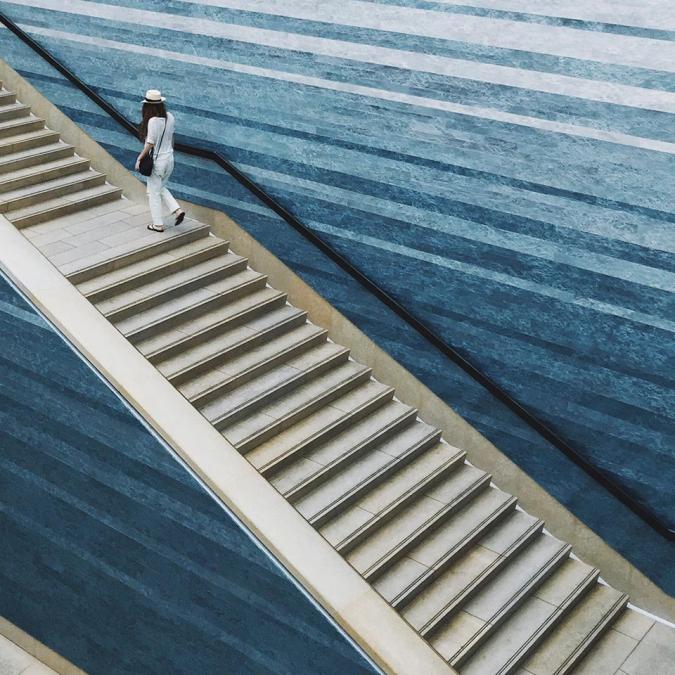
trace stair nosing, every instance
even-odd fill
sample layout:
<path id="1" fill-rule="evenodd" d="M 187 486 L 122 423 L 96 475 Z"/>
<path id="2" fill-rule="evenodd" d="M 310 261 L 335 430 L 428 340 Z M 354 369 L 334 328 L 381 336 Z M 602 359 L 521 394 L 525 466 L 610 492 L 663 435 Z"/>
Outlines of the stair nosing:
<path id="1" fill-rule="evenodd" d="M 346 412 L 343 416 L 318 430 L 306 438 L 292 446 L 279 456 L 256 468 L 263 477 L 273 476 L 277 470 L 281 470 L 286 464 L 291 463 L 298 457 L 315 447 L 324 441 L 326 435 L 353 421 L 358 421 L 392 399 L 396 390 L 392 387 L 387 387 L 353 410 Z M 237 448 L 240 452 L 247 453 L 250 449 L 242 449 L 243 444 L 238 444 Z"/>
<path id="2" fill-rule="evenodd" d="M 296 421 L 297 416 L 318 403 L 323 406 L 327 405 L 329 401 L 334 400 L 361 383 L 365 380 L 369 380 L 372 374 L 372 369 L 362 365 L 360 370 L 352 374 L 317 397 L 283 416 L 274 420 L 268 427 L 257 431 L 240 441 L 238 446 L 249 441 L 252 438 L 263 436 L 268 436 L 271 429 L 277 431 L 277 427 L 287 428 L 289 421 L 293 418 L 292 424 Z"/>
<path id="3" fill-rule="evenodd" d="M 476 479 L 451 501 L 442 506 L 438 511 L 426 520 L 403 540 L 363 571 L 362 576 L 370 583 L 408 552 L 412 548 L 420 543 L 420 539 L 427 536 L 440 526 L 451 516 L 479 494 L 489 488 L 492 477 L 489 473 L 476 478 Z"/>
<path id="4" fill-rule="evenodd" d="M 484 536 L 504 518 L 514 511 L 518 498 L 511 496 L 488 515 L 450 549 L 446 552 L 427 569 L 394 597 L 389 603 L 398 611 L 405 607 L 439 576 L 471 546 Z"/>
<path id="5" fill-rule="evenodd" d="M 247 264 L 247 259 L 238 257 L 227 264 L 182 281 L 176 285 L 167 287 L 104 314 L 108 320 L 112 323 L 134 316 L 140 312 L 162 304 L 162 298 L 169 299 L 181 294 L 181 292 L 188 293 L 190 289 L 200 285 L 207 285 L 219 279 L 220 275 L 225 277 L 233 276 L 239 271 L 245 271 Z M 244 269 L 238 270 L 242 265 Z"/>
<path id="6" fill-rule="evenodd" d="M 545 638 L 564 618 L 596 583 L 600 573 L 597 568 L 592 568 L 585 576 L 556 608 L 551 615 L 544 620 L 516 652 L 494 675 L 506 675 L 528 658 L 537 647 Z"/>
<path id="7" fill-rule="evenodd" d="M 348 361 L 350 350 L 344 346 L 338 351 L 329 355 L 325 360 L 314 364 L 309 368 L 301 371 L 286 380 L 277 384 L 270 389 L 256 395 L 236 408 L 220 415 L 210 422 L 220 431 L 226 426 L 247 416 L 249 412 L 256 409 L 266 402 L 276 400 L 288 390 L 297 388 L 312 379 L 314 375 L 319 374 L 335 365 L 341 365 L 341 361 Z M 189 400 L 195 407 L 199 407 L 199 399 L 203 398 L 204 394 Z"/>
<path id="8" fill-rule="evenodd" d="M 175 321 L 179 323 L 182 322 L 179 317 L 189 316 L 192 312 L 207 308 L 211 305 L 216 305 L 226 299 L 233 294 L 241 290 L 246 290 L 249 285 L 254 288 L 260 284 L 265 285 L 268 279 L 267 275 L 263 275 L 256 273 L 258 276 L 248 279 L 229 289 L 220 292 L 199 302 L 192 306 L 183 308 L 166 316 L 134 329 L 123 335 L 133 344 L 137 341 L 143 340 L 153 336 L 157 329 L 160 333 L 164 325 Z M 245 269 L 233 275 L 243 273 Z"/>
<path id="9" fill-rule="evenodd" d="M 209 256 L 208 254 L 219 251 L 221 249 L 226 249 L 223 253 L 227 253 L 227 243 L 222 240 L 217 240 L 204 249 L 192 253 L 154 267 L 95 290 L 89 292 L 83 295 L 91 302 L 96 303 L 113 296 L 121 289 L 130 290 L 136 287 L 132 285 L 127 289 L 126 287 L 137 282 L 142 286 L 144 278 L 158 273 L 162 270 L 170 270 L 175 267 L 179 267 L 194 258 L 199 262 L 203 262 L 217 256 Z M 204 260 L 200 259 L 203 255 L 207 256 Z"/>
<path id="10" fill-rule="evenodd" d="M 108 271 L 95 274 L 96 270 L 101 269 L 114 264 L 128 257 L 132 257 L 146 251 L 150 251 L 159 247 L 166 246 L 167 242 L 173 242 L 196 232 L 206 230 L 207 232 L 211 229 L 206 225 L 201 225 L 198 227 L 184 231 L 166 238 L 159 241 L 110 258 L 100 262 L 70 273 L 65 277 L 75 285 L 88 281 L 104 274 Z M 123 268 L 126 265 L 120 265 L 119 268 Z M 148 258 L 141 258 L 142 261 Z"/>
<path id="11" fill-rule="evenodd" d="M 568 544 L 564 544 L 533 574 L 512 594 L 508 601 L 495 612 L 464 646 L 462 646 L 448 661 L 454 667 L 459 667 L 499 626 L 505 620 L 518 609 L 529 596 L 548 579 L 563 562 L 568 559 L 572 547 Z"/>
<path id="12" fill-rule="evenodd" d="M 457 471 L 457 465 L 463 462 L 467 454 L 463 451 L 458 451 L 454 456 L 446 460 L 442 464 L 411 486 L 401 495 L 339 542 L 333 547 L 343 555 L 355 547 L 364 539 L 383 524 L 389 521 L 393 515 L 406 505 L 443 478 L 447 472 Z M 370 476 L 365 482 L 355 487 L 362 490 L 378 479 L 381 474 L 387 475 L 391 471 L 396 471 L 400 468 L 405 468 L 407 459 L 411 462 L 420 454 L 439 443 L 441 436 L 440 430 L 436 430 L 423 441 L 414 446 L 395 460 Z M 333 513 L 324 516 L 325 509 L 309 521 L 313 525 L 320 518 L 321 524 L 314 527 L 321 527 L 333 517 Z M 439 440 L 434 442 L 436 436 Z"/>
<path id="13" fill-rule="evenodd" d="M 44 183 L 36 183 L 29 187 L 41 188 L 23 195 L 6 200 L 2 200 L 2 194 L 0 194 L 0 208 L 4 208 L 13 202 L 21 201 L 25 199 L 36 198 L 43 194 L 56 190 L 60 188 L 67 187 L 81 183 L 88 183 L 103 180 L 104 184 L 106 180 L 106 174 L 101 173 L 94 170 L 89 170 L 87 174 L 76 179 L 77 173 L 64 176 L 72 180 L 61 185 L 44 188 Z M 27 207 L 14 207 L 12 208 L 7 208 L 7 212 L 14 210 Z M 84 186 L 83 189 L 89 189 Z M 75 194 L 73 193 L 64 193 L 67 194 Z M 58 196 L 64 196 L 66 195 L 56 195 Z"/>
<path id="14" fill-rule="evenodd" d="M 432 428 L 427 434 L 398 456 L 394 457 L 386 464 L 364 478 L 342 495 L 325 506 L 318 512 L 306 519 L 316 528 L 320 528 L 347 508 L 366 492 L 379 484 L 391 473 L 403 469 L 420 455 L 441 442 L 442 435 L 440 430 Z M 341 551 L 336 543 L 335 550 Z M 373 514 L 374 519 L 378 514 Z"/>
<path id="15" fill-rule="evenodd" d="M 418 629 L 418 634 L 427 639 L 461 608 L 461 605 L 469 601 L 484 586 L 506 565 L 520 552 L 526 547 L 530 545 L 535 537 L 541 534 L 544 527 L 544 521 L 536 520 L 501 554 L 477 576 L 473 579 L 458 592 L 439 610 Z"/>
<path id="16" fill-rule="evenodd" d="M 56 206 L 52 206 L 46 209 L 31 211 L 18 217 L 10 215 L 13 212 L 9 211 L 4 215 L 14 224 L 17 230 L 44 222 L 43 216 L 51 213 L 55 213 L 54 218 L 66 215 L 61 211 L 72 211 L 84 210 L 87 206 L 77 209 L 77 205 L 86 204 L 102 198 L 108 198 L 110 202 L 117 197 L 122 198 L 122 189 L 114 186 L 108 186 L 108 188 L 94 195 L 88 195 L 79 199 L 67 200 Z M 75 191 L 72 195 L 78 195 Z M 23 221 L 35 221 L 27 223 Z M 102 187 L 107 185 L 105 182 Z M 37 222 L 34 218 L 38 218 Z"/>
<path id="17" fill-rule="evenodd" d="M 358 444 L 350 448 L 332 461 L 322 467 L 292 488 L 282 494 L 291 503 L 303 497 L 307 493 L 325 482 L 334 471 L 338 471 L 360 455 L 377 446 L 385 441 L 402 426 L 407 426 L 414 423 L 417 417 L 418 410 L 414 408 L 407 408 L 397 417 L 378 430 L 372 433 Z"/>
<path id="18" fill-rule="evenodd" d="M 624 593 L 620 593 L 619 597 L 587 634 L 580 644 L 574 649 L 552 675 L 566 675 L 572 672 L 598 641 L 611 627 L 618 615 L 624 611 L 629 600 L 629 596 Z"/>
<path id="19" fill-rule="evenodd" d="M 224 360 L 236 355 L 238 351 L 251 347 L 256 347 L 268 344 L 276 337 L 280 337 L 276 331 L 282 331 L 281 335 L 291 331 L 295 328 L 300 328 L 307 324 L 307 313 L 298 309 L 298 313 L 285 318 L 281 321 L 264 329 L 246 336 L 241 340 L 204 357 L 187 366 L 165 376 L 175 386 L 185 383 L 211 366 L 214 368 Z M 327 337 L 326 329 L 317 329 L 321 332 Z"/>

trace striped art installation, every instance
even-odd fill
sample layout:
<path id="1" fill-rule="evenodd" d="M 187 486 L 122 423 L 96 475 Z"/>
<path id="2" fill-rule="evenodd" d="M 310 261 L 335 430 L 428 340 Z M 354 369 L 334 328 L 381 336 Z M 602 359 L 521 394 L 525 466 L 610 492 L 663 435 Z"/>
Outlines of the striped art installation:
<path id="1" fill-rule="evenodd" d="M 537 416 L 569 444 L 671 528 L 675 528 L 674 386 L 675 276 L 675 4 L 657 1 L 503 0 L 212 0 L 197 2 L 173 0 L 17 0 L 0 2 L 0 9 L 129 118 L 138 119 L 141 94 L 152 86 L 166 94 L 183 140 L 219 151 Z M 625 557 L 667 591 L 675 594 L 674 547 L 449 361 L 218 168 L 208 162 L 182 156 L 172 182 L 179 196 L 226 211 Z M 132 167 L 139 143 L 6 30 L 2 30 L 1 55 L 122 162 Z"/>

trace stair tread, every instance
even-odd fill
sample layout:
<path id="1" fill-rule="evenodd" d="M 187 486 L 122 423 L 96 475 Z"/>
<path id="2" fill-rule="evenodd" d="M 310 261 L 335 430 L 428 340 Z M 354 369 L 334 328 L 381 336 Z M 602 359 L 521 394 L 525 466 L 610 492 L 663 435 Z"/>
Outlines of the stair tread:
<path id="1" fill-rule="evenodd" d="M 511 548 L 537 523 L 537 519 L 517 510 L 496 527 L 478 540 L 475 545 L 457 559 L 439 576 L 401 611 L 403 615 L 418 631 L 470 587 L 495 563 L 501 560 L 505 561 Z M 428 568 L 421 563 L 411 559 L 410 567 L 419 575 Z"/>
<path id="2" fill-rule="evenodd" d="M 265 314 L 261 317 L 256 317 L 225 332 L 216 334 L 212 337 L 187 348 L 175 355 L 156 362 L 156 367 L 168 377 L 180 372 L 193 365 L 214 357 L 221 353 L 257 336 L 262 335 L 267 331 L 286 322 L 294 320 L 300 320 L 305 317 L 305 313 L 289 305 L 284 305 Z M 288 339 L 283 335 L 278 335 L 278 339 Z M 223 368 L 223 373 L 227 370 Z"/>
<path id="3" fill-rule="evenodd" d="M 250 451 L 246 455 L 249 462 L 259 470 L 277 460 L 296 449 L 303 447 L 314 439 L 322 440 L 325 433 L 329 433 L 333 426 L 343 420 L 349 420 L 358 410 L 368 407 L 390 388 L 372 379 L 366 384 L 337 399 L 324 409 L 307 417 L 299 423 L 282 432 L 269 441 L 264 442 Z"/>
<path id="4" fill-rule="evenodd" d="M 46 156 L 48 157 L 52 152 L 66 148 L 71 148 L 74 150 L 73 146 L 60 140 L 57 142 L 6 154 L 0 157 L 0 169 L 6 165 L 10 165 L 16 161 L 35 157 Z"/>
<path id="5" fill-rule="evenodd" d="M 67 185 L 71 185 L 80 181 L 89 179 L 98 178 L 104 175 L 92 169 L 86 170 L 38 183 L 4 192 L 0 196 L 0 205 L 19 198 L 31 196 L 56 188 Z"/>
<path id="6" fill-rule="evenodd" d="M 6 147 L 10 147 L 18 143 L 35 139 L 49 138 L 51 137 L 58 136 L 58 132 L 55 131 L 44 126 L 42 129 L 27 131 L 21 131 L 18 133 L 0 138 L 0 155 L 5 156 L 10 153 L 2 153 L 2 149 Z"/>
<path id="7" fill-rule="evenodd" d="M 375 519 L 393 504 L 410 493 L 411 490 L 416 489 L 420 482 L 450 461 L 463 456 L 462 452 L 444 443 L 437 443 L 434 447 L 401 468 L 385 482 L 378 484 L 339 513 L 320 529 L 323 536 L 335 545 L 354 535 L 361 527 Z M 424 486 L 424 493 L 429 490 Z"/>
<path id="8" fill-rule="evenodd" d="M 331 342 L 327 342 L 300 356 L 295 357 L 265 373 L 254 380 L 246 383 L 208 403 L 199 410 L 210 420 L 215 420 L 229 413 L 246 405 L 251 401 L 267 395 L 271 391 L 328 359 L 342 352 L 344 348 Z"/>
<path id="9" fill-rule="evenodd" d="M 533 596 L 529 597 L 517 610 L 482 643 L 462 665 L 461 669 L 463 674 L 474 675 L 494 675 L 505 672 L 524 660 L 527 654 L 531 652 L 566 614 L 575 607 L 591 586 L 597 586 L 597 572 L 591 567 L 573 559 L 567 559 L 559 569 L 555 571 Z"/>
<path id="10" fill-rule="evenodd" d="M 87 277 L 94 278 L 110 267 L 124 267 L 128 258 L 146 253 L 152 255 L 157 246 L 162 246 L 174 240 L 197 230 L 205 231 L 208 236 L 209 227 L 190 218 L 186 218 L 180 226 L 168 228 L 162 233 L 146 231 L 133 241 L 126 241 L 111 247 L 90 257 L 83 263 L 72 263 L 61 268 L 71 282 L 79 286 Z"/>
<path id="11" fill-rule="evenodd" d="M 172 273 L 161 279 L 148 282 L 130 290 L 124 291 L 111 297 L 93 304 L 104 314 L 109 314 L 120 310 L 126 307 L 159 294 L 167 292 L 171 289 L 198 277 L 241 262 L 245 259 L 231 252 L 227 252 L 206 261 L 201 262 L 188 268 Z M 211 284 L 207 283 L 201 290 L 211 291 Z"/>
<path id="12" fill-rule="evenodd" d="M 256 378 L 264 377 L 264 372 L 260 372 L 261 367 L 269 372 L 266 363 L 271 367 L 280 359 L 284 361 L 291 356 L 288 352 L 307 351 L 320 341 L 325 341 L 326 331 L 308 322 L 271 340 L 247 350 L 243 353 L 227 359 L 221 364 L 205 373 L 198 375 L 179 385 L 179 389 L 189 400 L 194 400 L 215 386 L 225 386 L 244 373 L 254 370 L 259 373 Z M 259 333 L 249 332 L 249 338 Z"/>
<path id="13" fill-rule="evenodd" d="M 280 293 L 272 288 L 261 288 L 245 296 L 229 302 L 224 301 L 218 307 L 204 312 L 201 316 L 183 320 L 176 314 L 200 302 L 211 300 L 217 296 L 248 282 L 266 279 L 263 275 L 248 268 L 210 285 L 185 294 L 149 309 L 137 316 L 124 319 L 116 324 L 125 335 L 171 317 L 175 320 L 170 329 L 160 331 L 157 335 L 137 341 L 136 346 L 143 354 L 149 354 L 172 345 L 176 339 L 175 335 L 169 334 L 176 331 L 181 334 L 183 339 L 193 336 L 218 321 L 224 321 L 259 300 L 270 299 Z"/>
<path id="14" fill-rule="evenodd" d="M 520 595 L 527 591 L 530 597 L 534 596 L 533 586 L 539 572 L 550 564 L 552 559 L 566 548 L 565 544 L 545 534 L 541 534 L 494 577 L 490 579 L 477 593 L 432 636 L 432 645 L 448 660 L 455 658 L 458 652 L 488 625 L 493 625 L 499 615 L 519 602 Z M 470 634 L 469 640 L 467 636 L 475 626 L 479 627 Z"/>
<path id="15" fill-rule="evenodd" d="M 17 220 L 37 214 L 55 210 L 64 205 L 81 202 L 85 203 L 87 200 L 100 195 L 121 193 L 120 189 L 106 183 L 96 187 L 83 190 L 51 199 L 47 199 L 40 203 L 9 211 L 5 214 L 9 220 Z"/>
<path id="16" fill-rule="evenodd" d="M 425 531 L 426 524 L 437 515 L 447 510 L 449 505 L 460 499 L 468 499 L 481 491 L 476 486 L 478 481 L 487 477 L 484 472 L 468 464 L 464 464 L 438 484 L 431 492 L 435 497 L 426 492 L 396 515 L 396 519 L 384 525 L 372 535 L 349 552 L 346 558 L 360 573 L 364 573 L 394 549 L 400 546 L 421 530 Z"/>
<path id="17" fill-rule="evenodd" d="M 51 170 L 65 168 L 75 165 L 88 165 L 90 161 L 74 154 L 72 155 L 47 162 L 0 174 L 0 191 L 3 190 L 3 185 L 28 177 L 39 176 Z"/>
<path id="18" fill-rule="evenodd" d="M 511 500 L 511 496 L 494 487 L 490 487 L 476 495 L 474 499 L 445 523 L 407 553 L 406 557 L 397 562 L 379 578 L 375 582 L 375 588 L 390 602 L 418 581 L 427 570 L 433 569 L 451 551 L 469 537 L 480 537 L 483 531 L 481 526 L 488 518 Z"/>
<path id="19" fill-rule="evenodd" d="M 584 645 L 596 628 L 600 626 L 607 617 L 611 618 L 610 614 L 625 596 L 615 589 L 598 583 L 594 587 L 544 640 L 522 666 L 533 675 L 550 675 L 555 673 L 574 658 L 576 652 L 584 646 L 589 647 L 593 644 Z M 584 653 L 578 653 L 581 658 Z"/>
<path id="20" fill-rule="evenodd" d="M 295 411 L 341 388 L 343 384 L 351 382 L 369 374 L 370 369 L 353 361 L 349 360 L 316 378 L 286 394 L 283 398 L 262 406 L 251 415 L 229 426 L 222 432 L 229 442 L 236 446 L 245 441 L 248 437 L 260 434 L 268 427 L 278 422 Z M 322 405 L 320 409 L 325 410 L 326 405 Z"/>
<path id="21" fill-rule="evenodd" d="M 224 242 L 210 237 L 203 237 L 195 241 L 180 245 L 175 248 L 156 255 L 102 274 L 77 285 L 79 290 L 86 295 L 124 281 L 144 273 L 160 269 L 166 264 L 174 262 L 177 258 L 201 252 Z"/>
<path id="22" fill-rule="evenodd" d="M 18 117 L 28 117 L 31 109 L 30 106 L 17 101 L 0 105 L 0 116 L 4 119 L 15 119 Z"/>
<path id="23" fill-rule="evenodd" d="M 434 432 L 434 428 L 421 422 L 412 422 L 407 428 L 393 438 L 388 438 L 371 449 L 363 456 L 345 466 L 329 481 L 320 485 L 294 503 L 295 508 L 306 518 L 310 518 L 342 495 L 361 483 L 379 469 L 401 456 L 406 450 L 427 438 Z M 393 401 L 394 406 L 390 406 L 385 410 L 379 411 L 377 416 L 383 425 L 392 419 L 394 414 L 399 415 L 406 411 L 407 406 Z M 358 440 L 358 431 L 363 436 L 363 427 L 368 427 L 370 417 L 362 423 L 347 432 L 344 436 L 348 439 L 354 434 Z M 345 449 L 350 448 L 348 444 L 336 438 L 337 450 L 341 444 Z M 335 448 L 335 444 L 330 443 L 328 450 Z"/>
<path id="24" fill-rule="evenodd" d="M 356 422 L 343 431 L 339 432 L 304 454 L 299 462 L 300 466 L 292 464 L 277 472 L 271 480 L 272 484 L 284 494 L 326 467 L 337 461 L 349 450 L 363 445 L 384 442 L 379 440 L 383 432 L 400 419 L 414 411 L 411 407 L 393 399 L 363 419 Z M 345 476 L 344 469 L 332 477 L 331 482 Z"/>
<path id="25" fill-rule="evenodd" d="M 11 129 L 15 127 L 22 127 L 22 126 L 37 122 L 42 122 L 44 125 L 44 120 L 32 114 L 18 118 L 13 118 L 8 120 L 4 120 L 0 121 L 0 132 L 7 129 Z"/>

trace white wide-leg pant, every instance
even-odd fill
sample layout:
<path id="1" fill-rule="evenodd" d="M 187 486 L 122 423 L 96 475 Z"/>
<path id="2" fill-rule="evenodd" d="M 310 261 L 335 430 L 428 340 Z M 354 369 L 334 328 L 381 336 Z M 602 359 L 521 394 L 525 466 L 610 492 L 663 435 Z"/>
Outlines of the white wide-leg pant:
<path id="1" fill-rule="evenodd" d="M 163 205 L 170 214 L 180 208 L 179 205 L 166 186 L 174 167 L 174 160 L 173 153 L 158 156 L 154 162 L 152 174 L 148 176 L 146 182 L 150 208 L 153 224 L 159 226 L 163 225 Z"/>

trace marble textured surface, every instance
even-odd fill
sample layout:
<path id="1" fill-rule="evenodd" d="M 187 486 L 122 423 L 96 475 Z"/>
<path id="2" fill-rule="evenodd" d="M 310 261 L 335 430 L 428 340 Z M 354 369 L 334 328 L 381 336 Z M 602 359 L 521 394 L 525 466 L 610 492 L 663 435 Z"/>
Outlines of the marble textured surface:
<path id="1" fill-rule="evenodd" d="M 89 673 L 371 673 L 376 672 L 344 635 L 323 615 L 229 514 L 222 510 L 125 405 L 22 298 L 0 277 L 0 610 L 0 615 Z"/>
<path id="2" fill-rule="evenodd" d="M 0 7 L 131 118 L 138 114 L 139 92 L 156 85 L 168 94 L 182 134 L 191 142 L 218 148 L 390 292 L 639 499 L 673 525 L 675 461 L 673 451 L 674 208 L 675 14 L 667 3 L 557 2 L 551 7 L 527 0 L 478 0 L 468 3 L 411 0 L 345 1 L 211 0 L 207 2 L 16 0 Z M 408 329 L 211 164 L 182 157 L 173 180 L 178 194 L 227 211 L 611 544 L 670 593 L 675 593 L 674 549 Z M 138 146 L 88 101 L 2 31 L 2 56 L 128 166 Z"/>

